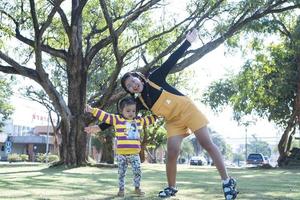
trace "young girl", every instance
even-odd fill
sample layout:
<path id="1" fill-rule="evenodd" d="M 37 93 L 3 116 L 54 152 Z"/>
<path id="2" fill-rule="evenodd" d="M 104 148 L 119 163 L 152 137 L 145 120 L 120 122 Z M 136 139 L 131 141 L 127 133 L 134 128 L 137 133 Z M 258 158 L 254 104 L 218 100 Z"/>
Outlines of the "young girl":
<path id="1" fill-rule="evenodd" d="M 117 160 L 118 164 L 119 184 L 119 190 L 117 195 L 123 197 L 125 194 L 124 190 L 125 182 L 125 177 L 127 168 L 129 163 L 131 164 L 134 178 L 135 193 L 140 196 L 144 196 L 144 192 L 140 189 L 141 173 L 140 162 L 140 158 L 139 153 L 141 149 L 140 137 L 140 133 L 143 127 L 149 125 L 153 124 L 155 121 L 155 117 L 153 116 L 140 117 L 136 116 L 136 103 L 134 99 L 130 97 L 128 97 L 121 100 L 119 104 L 119 109 L 122 115 L 112 114 L 108 113 L 102 110 L 87 105 L 85 111 L 90 113 L 100 121 L 114 126 L 116 139 L 117 142 L 116 147 Z M 87 132 L 93 132 L 101 129 L 93 127 L 86 127 L 85 130 Z"/>
<path id="2" fill-rule="evenodd" d="M 215 164 L 223 181 L 223 190 L 226 199 L 235 199 L 238 193 L 236 189 L 236 181 L 232 178 L 228 176 L 221 153 L 211 139 L 207 128 L 208 120 L 188 97 L 184 95 L 166 82 L 166 77 L 172 68 L 187 49 L 196 38 L 196 29 L 186 35 L 186 40 L 160 67 L 155 69 L 147 78 L 137 72 L 129 72 L 124 75 L 121 80 L 122 87 L 129 93 L 136 98 L 138 109 L 144 109 L 151 110 L 155 115 L 164 117 L 166 121 L 166 128 L 168 133 L 167 150 L 167 162 L 166 167 L 168 186 L 163 191 L 159 192 L 159 196 L 162 197 L 174 196 L 178 190 L 177 191 L 176 187 L 177 160 L 179 153 L 181 143 L 184 137 L 193 132 L 203 148 L 209 153 Z"/>

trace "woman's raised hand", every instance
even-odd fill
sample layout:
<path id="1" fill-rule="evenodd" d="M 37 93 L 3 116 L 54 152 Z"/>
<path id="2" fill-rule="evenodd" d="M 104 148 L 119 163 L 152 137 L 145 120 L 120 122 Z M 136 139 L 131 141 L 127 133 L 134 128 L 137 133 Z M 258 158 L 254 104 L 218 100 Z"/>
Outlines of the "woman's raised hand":
<path id="1" fill-rule="evenodd" d="M 188 32 L 186 35 L 186 40 L 188 40 L 191 44 L 196 40 L 197 36 L 197 31 L 198 30 L 194 29 L 193 30 Z"/>

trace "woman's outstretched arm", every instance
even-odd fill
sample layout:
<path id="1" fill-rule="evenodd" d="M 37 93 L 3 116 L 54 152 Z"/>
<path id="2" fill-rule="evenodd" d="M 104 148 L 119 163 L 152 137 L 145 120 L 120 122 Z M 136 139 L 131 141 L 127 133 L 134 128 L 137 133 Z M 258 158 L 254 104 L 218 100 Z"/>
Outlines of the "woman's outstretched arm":
<path id="1" fill-rule="evenodd" d="M 187 33 L 185 42 L 173 53 L 172 53 L 166 61 L 157 69 L 152 73 L 159 74 L 162 78 L 166 79 L 165 78 L 173 67 L 174 67 L 178 60 L 182 57 L 184 53 L 191 45 L 196 39 L 197 37 L 197 30 L 195 29 L 191 31 L 190 31 Z"/>

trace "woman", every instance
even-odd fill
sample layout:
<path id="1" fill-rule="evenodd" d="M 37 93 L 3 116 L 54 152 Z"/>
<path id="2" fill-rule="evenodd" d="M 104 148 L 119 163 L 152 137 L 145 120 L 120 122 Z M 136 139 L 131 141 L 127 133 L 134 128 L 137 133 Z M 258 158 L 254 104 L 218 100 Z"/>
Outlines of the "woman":
<path id="1" fill-rule="evenodd" d="M 197 36 L 196 29 L 191 32 L 187 33 L 185 42 L 159 67 L 154 70 L 147 78 L 137 72 L 129 72 L 124 75 L 121 80 L 122 87 L 129 93 L 136 98 L 138 109 L 144 109 L 151 110 L 155 115 L 164 117 L 166 121 L 166 128 L 168 133 L 167 148 L 167 162 L 166 167 L 168 186 L 164 190 L 159 192 L 159 197 L 165 197 L 174 196 L 178 190 L 177 191 L 176 187 L 177 160 L 180 150 L 180 146 L 183 138 L 192 132 L 194 133 L 201 146 L 209 153 L 223 181 L 223 190 L 226 199 L 235 199 L 238 193 L 236 189 L 236 181 L 232 178 L 228 176 L 221 153 L 211 139 L 209 133 L 207 126 L 208 122 L 206 118 L 190 99 L 166 82 L 166 77 L 172 68 L 196 39 Z"/>

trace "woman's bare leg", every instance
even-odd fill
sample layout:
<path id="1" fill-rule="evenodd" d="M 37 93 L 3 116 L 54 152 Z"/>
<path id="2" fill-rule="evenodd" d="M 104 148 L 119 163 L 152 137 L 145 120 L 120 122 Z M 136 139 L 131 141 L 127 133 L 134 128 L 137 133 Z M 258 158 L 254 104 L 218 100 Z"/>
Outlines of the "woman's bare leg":
<path id="1" fill-rule="evenodd" d="M 226 170 L 222 155 L 221 154 L 218 148 L 212 141 L 209 135 L 209 132 L 206 126 L 202 128 L 201 128 L 196 131 L 195 132 L 195 137 L 196 135 L 198 141 L 203 148 L 208 152 L 212 159 L 222 179 L 222 180 L 226 180 L 228 177 L 227 170 Z"/>
<path id="2" fill-rule="evenodd" d="M 170 188 L 170 186 L 174 187 L 176 186 L 176 182 L 177 164 L 177 159 L 179 155 L 181 143 L 184 137 L 184 136 L 179 135 L 177 136 L 173 136 L 168 138 L 167 143 L 167 160 L 166 169 L 168 185 Z"/>

